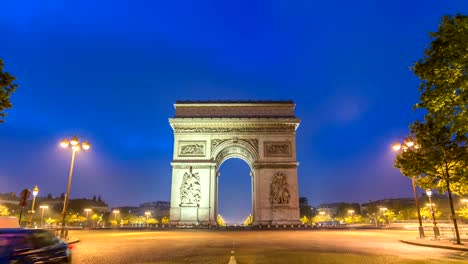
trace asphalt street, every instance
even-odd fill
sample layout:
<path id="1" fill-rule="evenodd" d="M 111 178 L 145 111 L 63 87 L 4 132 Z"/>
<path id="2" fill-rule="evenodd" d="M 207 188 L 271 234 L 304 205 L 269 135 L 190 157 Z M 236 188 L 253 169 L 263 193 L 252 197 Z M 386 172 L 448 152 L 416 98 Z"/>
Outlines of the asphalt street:
<path id="1" fill-rule="evenodd" d="M 220 263 L 226 264 L 232 259 L 241 264 L 248 263 L 369 263 L 468 263 L 468 252 L 431 248 L 404 244 L 398 240 L 414 238 L 417 234 L 413 231 L 391 230 L 288 230 L 261 231 L 189 230 L 145 231 L 139 230 L 82 230 L 69 232 L 71 236 L 79 238 L 81 242 L 74 244 L 73 253 L 73 264 L 110 263 Z"/>

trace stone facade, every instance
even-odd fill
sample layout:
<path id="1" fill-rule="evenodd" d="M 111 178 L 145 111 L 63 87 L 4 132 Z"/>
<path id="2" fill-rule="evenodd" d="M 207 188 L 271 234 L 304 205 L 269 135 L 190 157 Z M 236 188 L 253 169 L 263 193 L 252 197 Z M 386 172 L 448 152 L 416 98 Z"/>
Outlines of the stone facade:
<path id="1" fill-rule="evenodd" d="M 300 122 L 294 115 L 294 103 L 290 101 L 254 101 L 234 102 L 230 101 L 200 102 L 179 101 L 175 104 L 176 114 L 169 122 L 174 131 L 174 146 L 171 200 L 170 219 L 173 224 L 184 225 L 189 224 L 216 225 L 218 189 L 218 169 L 224 161 L 231 158 L 240 158 L 250 166 L 252 179 L 252 211 L 254 225 L 264 224 L 299 224 L 299 212 L 296 151 L 295 134 Z"/>

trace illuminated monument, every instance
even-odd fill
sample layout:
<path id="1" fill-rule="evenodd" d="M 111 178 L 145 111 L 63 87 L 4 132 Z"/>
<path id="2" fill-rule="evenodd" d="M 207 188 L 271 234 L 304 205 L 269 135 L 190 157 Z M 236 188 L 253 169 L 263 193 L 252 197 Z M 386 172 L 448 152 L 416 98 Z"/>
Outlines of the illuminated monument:
<path id="1" fill-rule="evenodd" d="M 294 116 L 295 104 L 291 101 L 177 101 L 175 105 L 175 117 L 168 120 L 174 132 L 174 150 L 172 166 L 172 181 L 170 217 L 172 224 L 183 225 L 199 224 L 204 225 L 216 225 L 219 169 L 222 163 L 231 158 L 238 158 L 243 160 L 249 165 L 252 182 L 252 211 L 254 225 L 281 224 L 299 224 L 299 212 L 296 149 L 296 131 L 301 121 Z"/>

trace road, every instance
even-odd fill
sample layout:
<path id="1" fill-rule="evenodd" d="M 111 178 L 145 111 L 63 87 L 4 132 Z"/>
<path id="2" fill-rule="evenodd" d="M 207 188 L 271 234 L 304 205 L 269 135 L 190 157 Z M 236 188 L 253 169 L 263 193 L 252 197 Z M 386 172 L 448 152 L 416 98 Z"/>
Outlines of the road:
<path id="1" fill-rule="evenodd" d="M 124 263 L 220 263 L 227 264 L 233 255 L 239 264 L 286 263 L 403 263 L 467 263 L 468 255 L 464 252 L 415 246 L 402 243 L 398 239 L 414 238 L 417 234 L 413 231 L 389 230 L 277 230 L 270 231 L 182 230 L 153 231 L 127 230 L 84 230 L 80 231 L 71 231 L 70 235 L 79 238 L 80 242 L 74 245 L 73 252 L 73 264 Z"/>

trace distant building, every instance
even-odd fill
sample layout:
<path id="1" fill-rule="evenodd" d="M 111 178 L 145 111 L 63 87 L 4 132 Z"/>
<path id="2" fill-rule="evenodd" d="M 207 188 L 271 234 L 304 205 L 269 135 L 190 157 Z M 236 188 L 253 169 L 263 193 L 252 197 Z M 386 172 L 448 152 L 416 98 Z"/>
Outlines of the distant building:
<path id="1" fill-rule="evenodd" d="M 339 208 L 342 203 L 325 203 L 327 204 L 323 204 L 319 205 L 317 211 L 320 212 L 325 212 L 325 214 L 330 216 L 333 217 L 338 213 Z"/>
<path id="2" fill-rule="evenodd" d="M 366 203 L 361 204 L 361 212 L 366 213 L 375 208 L 384 207 L 389 209 L 398 210 L 401 208 L 405 208 L 409 207 L 414 206 L 415 203 L 414 198 L 392 198 L 388 199 L 383 199 L 374 201 L 370 201 Z"/>

